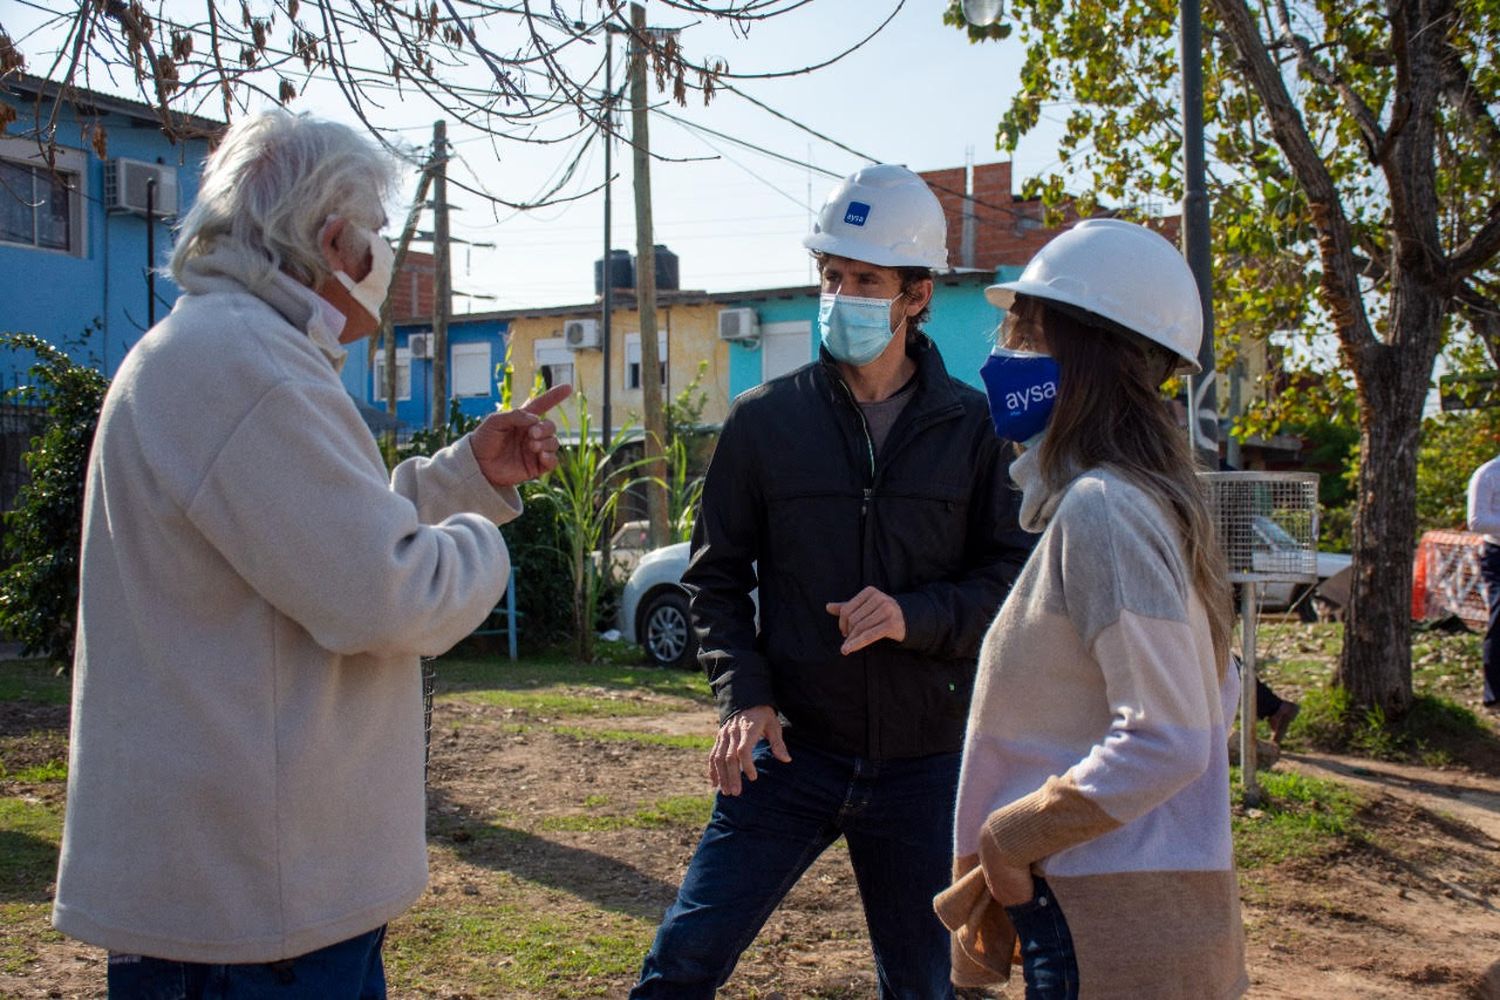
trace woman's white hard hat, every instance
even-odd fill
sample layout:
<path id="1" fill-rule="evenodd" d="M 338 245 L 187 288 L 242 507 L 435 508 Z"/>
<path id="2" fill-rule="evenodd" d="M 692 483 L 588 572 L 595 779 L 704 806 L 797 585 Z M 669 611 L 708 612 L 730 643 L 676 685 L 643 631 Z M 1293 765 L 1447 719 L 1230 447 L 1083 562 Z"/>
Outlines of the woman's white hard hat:
<path id="1" fill-rule="evenodd" d="M 1008 311 L 1019 294 L 1084 310 L 1160 345 L 1180 357 L 1179 372 L 1201 373 L 1198 357 L 1203 331 L 1202 305 L 1194 275 L 1180 252 L 1161 235 L 1145 227 L 1118 219 L 1086 219 L 1051 240 L 1033 257 L 1017 280 L 988 286 L 986 296 L 991 303 Z"/>
<path id="2" fill-rule="evenodd" d="M 906 168 L 892 163 L 865 167 L 841 181 L 829 194 L 816 219 L 812 232 L 802 242 L 810 250 L 886 267 L 923 267 L 946 270 L 948 263 L 946 220 L 938 199 L 918 175 Z"/>

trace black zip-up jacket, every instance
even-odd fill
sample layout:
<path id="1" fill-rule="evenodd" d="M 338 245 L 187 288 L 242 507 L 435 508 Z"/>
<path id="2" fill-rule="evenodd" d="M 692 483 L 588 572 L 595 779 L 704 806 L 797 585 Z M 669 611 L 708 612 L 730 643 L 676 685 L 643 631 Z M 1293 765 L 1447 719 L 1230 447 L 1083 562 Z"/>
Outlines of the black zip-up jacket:
<path id="1" fill-rule="evenodd" d="M 721 719 L 753 706 L 773 705 L 784 720 L 787 740 L 872 759 L 911 757 L 961 750 L 981 639 L 1031 550 L 1033 539 L 1018 527 L 1019 496 L 1008 476 L 1008 457 L 993 431 L 984 394 L 950 377 L 933 342 L 919 334 L 907 350 L 918 365 L 915 390 L 877 456 L 860 409 L 828 357 L 744 393 L 727 417 L 707 474 L 689 568 L 683 578 L 701 647 L 699 656 L 715 692 Z M 825 605 L 850 599 L 870 585 L 897 599 L 906 621 L 905 641 L 882 640 L 844 657 L 837 619 Z M 759 586 L 759 632 L 750 592 Z"/>

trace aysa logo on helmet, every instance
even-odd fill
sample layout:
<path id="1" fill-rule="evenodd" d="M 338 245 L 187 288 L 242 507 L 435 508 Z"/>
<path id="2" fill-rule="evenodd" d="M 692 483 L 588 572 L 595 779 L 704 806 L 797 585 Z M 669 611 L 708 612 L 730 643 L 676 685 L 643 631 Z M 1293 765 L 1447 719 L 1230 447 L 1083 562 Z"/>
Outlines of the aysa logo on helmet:
<path id="1" fill-rule="evenodd" d="M 1013 413 L 1023 413 L 1030 409 L 1032 404 L 1041 404 L 1056 397 L 1057 387 L 1055 382 L 1051 380 L 1016 391 L 1007 392 L 1005 396 L 1005 403 L 1008 410 Z"/>
<path id="2" fill-rule="evenodd" d="M 850 200 L 843 220 L 847 224 L 857 226 L 864 226 L 869 216 L 870 206 L 864 203 Z"/>

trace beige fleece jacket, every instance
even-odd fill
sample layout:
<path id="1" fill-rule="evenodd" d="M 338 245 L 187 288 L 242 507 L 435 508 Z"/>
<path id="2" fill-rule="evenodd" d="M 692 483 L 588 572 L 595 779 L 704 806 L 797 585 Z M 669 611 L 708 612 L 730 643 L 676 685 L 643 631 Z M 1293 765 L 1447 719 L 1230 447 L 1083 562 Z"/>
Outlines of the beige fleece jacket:
<path id="1" fill-rule="evenodd" d="M 510 568 L 497 525 L 521 512 L 516 490 L 490 487 L 464 439 L 432 458 L 405 462 L 388 481 L 378 449 L 339 379 L 338 315 L 320 311 L 320 299 L 282 277 L 251 292 L 246 260 L 222 251 L 195 264 L 174 311 L 132 349 L 106 397 L 92 451 L 86 489 L 68 799 L 54 916 L 58 930 L 113 951 L 211 963 L 262 962 L 297 956 L 372 929 L 401 913 L 421 892 L 426 880 L 420 656 L 440 654 L 475 628 L 498 601 Z"/>

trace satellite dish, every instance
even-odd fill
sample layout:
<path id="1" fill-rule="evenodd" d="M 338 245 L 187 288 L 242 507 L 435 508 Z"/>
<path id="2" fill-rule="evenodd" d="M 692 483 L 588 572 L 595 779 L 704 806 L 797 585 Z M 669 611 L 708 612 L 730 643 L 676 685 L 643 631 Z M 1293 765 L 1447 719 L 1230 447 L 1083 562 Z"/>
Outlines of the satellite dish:
<path id="1" fill-rule="evenodd" d="M 1003 0 L 962 0 L 961 4 L 963 16 L 969 24 L 978 27 L 987 27 L 997 22 L 1003 14 Z"/>

